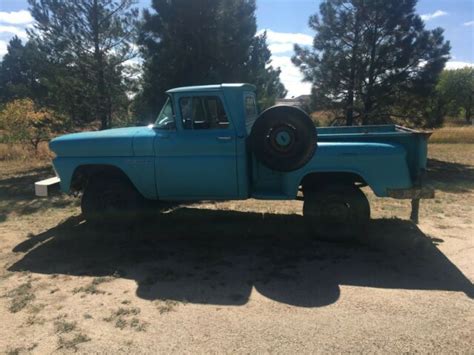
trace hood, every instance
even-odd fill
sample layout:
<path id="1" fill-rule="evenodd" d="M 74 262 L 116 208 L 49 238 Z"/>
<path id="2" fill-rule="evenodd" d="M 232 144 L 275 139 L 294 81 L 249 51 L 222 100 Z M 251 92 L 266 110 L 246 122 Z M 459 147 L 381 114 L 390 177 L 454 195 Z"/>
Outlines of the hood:
<path id="1" fill-rule="evenodd" d="M 150 131 L 149 127 L 129 127 L 127 128 L 119 128 L 100 131 L 85 132 L 69 134 L 58 137 L 52 140 L 49 145 L 50 149 L 58 156 L 130 156 L 134 155 L 133 146 L 134 137 L 138 134 Z"/>

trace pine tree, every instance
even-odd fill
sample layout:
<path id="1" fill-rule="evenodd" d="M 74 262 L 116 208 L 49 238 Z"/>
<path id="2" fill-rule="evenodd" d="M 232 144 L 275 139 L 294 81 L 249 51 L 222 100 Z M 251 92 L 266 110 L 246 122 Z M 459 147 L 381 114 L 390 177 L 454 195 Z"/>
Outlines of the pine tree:
<path id="1" fill-rule="evenodd" d="M 47 89 L 45 85 L 43 76 L 46 72 L 45 63 L 46 59 L 43 54 L 33 42 L 29 41 L 25 44 L 16 36 L 9 41 L 6 52 L 0 65 L 0 102 L 5 103 L 17 99 L 30 98 L 43 105 L 47 95 Z"/>
<path id="2" fill-rule="evenodd" d="M 366 124 L 390 115 L 390 109 L 395 103 L 397 97 L 410 93 L 427 96 L 431 93 L 448 57 L 450 48 L 449 43 L 444 41 L 442 29 L 426 30 L 421 19 L 415 12 L 416 0 L 324 0 L 320 6 L 320 15 L 316 14 L 310 17 L 309 26 L 316 31 L 313 49 L 295 46 L 294 64 L 300 67 L 306 81 L 312 82 L 314 99 L 321 107 L 338 108 L 344 111 L 347 125 L 352 125 L 355 118 L 360 117 L 362 123 Z"/>
<path id="3" fill-rule="evenodd" d="M 136 55 L 133 49 L 133 44 L 136 37 L 136 25 L 138 13 L 138 9 L 134 8 L 135 0 L 79 0 L 75 1 L 57 0 L 29 0 L 30 10 L 36 22 L 33 30 L 29 31 L 30 36 L 47 56 L 49 60 L 61 73 L 53 83 L 75 100 L 73 106 L 87 108 L 86 114 L 90 117 L 89 120 L 100 119 L 102 129 L 110 127 L 113 114 L 118 110 L 123 110 L 123 105 L 126 100 L 126 87 L 123 80 L 124 64 Z M 68 99 L 61 95 L 56 101 Z"/>
<path id="4" fill-rule="evenodd" d="M 269 107 L 274 104 L 276 99 L 285 97 L 287 93 L 285 86 L 281 83 L 280 78 L 281 69 L 277 68 L 276 69 L 271 66 L 271 53 L 267 45 L 266 39 L 267 37 L 266 32 L 254 37 L 246 67 L 243 76 L 248 79 L 245 80 L 257 86 L 257 97 L 259 106 L 261 110 Z"/>
<path id="5" fill-rule="evenodd" d="M 270 56 L 264 36 L 256 36 L 255 0 L 152 0 L 153 12 L 145 10 L 140 40 L 144 62 L 143 91 L 137 98 L 136 107 L 143 120 L 151 120 L 157 113 L 164 100 L 163 92 L 173 87 L 191 85 L 214 84 L 226 82 L 248 82 L 257 84 L 261 102 L 267 104 L 286 93 L 279 79 L 279 70 L 271 67 Z"/>

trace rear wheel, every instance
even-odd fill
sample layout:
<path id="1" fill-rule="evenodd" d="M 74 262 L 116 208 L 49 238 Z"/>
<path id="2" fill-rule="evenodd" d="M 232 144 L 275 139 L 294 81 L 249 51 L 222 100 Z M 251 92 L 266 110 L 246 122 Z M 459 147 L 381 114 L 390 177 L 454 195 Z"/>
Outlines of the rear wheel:
<path id="1" fill-rule="evenodd" d="M 144 199 L 136 190 L 132 184 L 124 177 L 101 175 L 92 176 L 85 188 L 81 202 L 81 208 L 84 218 L 90 222 L 100 222 L 106 220 L 112 220 L 115 222 L 129 222 L 137 217 L 143 208 L 144 204 Z"/>
<path id="2" fill-rule="evenodd" d="M 320 239 L 330 241 L 341 241 L 350 239 L 351 237 L 360 236 L 366 233 L 367 226 L 370 219 L 370 205 L 364 193 L 357 187 L 353 185 L 331 185 L 314 189 L 306 189 L 304 192 L 304 199 L 303 214 L 312 234 Z"/>

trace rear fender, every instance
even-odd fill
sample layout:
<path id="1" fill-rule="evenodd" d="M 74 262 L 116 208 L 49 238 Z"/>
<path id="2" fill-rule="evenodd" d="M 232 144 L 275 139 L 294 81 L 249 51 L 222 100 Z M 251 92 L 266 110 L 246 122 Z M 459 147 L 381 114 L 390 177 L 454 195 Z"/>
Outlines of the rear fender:
<path id="1" fill-rule="evenodd" d="M 317 152 L 310 162 L 299 170 L 284 175 L 282 184 L 285 194 L 291 197 L 296 197 L 299 187 L 308 176 L 319 174 L 330 174 L 335 177 L 339 174 L 344 174 L 357 177 L 371 188 L 378 197 L 388 197 L 388 189 L 405 189 L 413 186 L 406 158 L 406 152 L 402 145 L 378 143 L 319 143 Z"/>

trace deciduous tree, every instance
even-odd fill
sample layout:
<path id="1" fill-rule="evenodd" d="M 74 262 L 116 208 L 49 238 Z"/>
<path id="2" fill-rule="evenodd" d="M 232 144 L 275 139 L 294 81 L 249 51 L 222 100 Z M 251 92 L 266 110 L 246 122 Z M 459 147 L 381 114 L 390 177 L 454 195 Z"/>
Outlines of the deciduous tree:
<path id="1" fill-rule="evenodd" d="M 454 70 L 445 70 L 442 74 L 437 88 L 440 94 L 443 95 L 449 104 L 449 112 L 453 115 L 459 115 L 461 111 L 467 124 L 471 122 L 472 112 L 474 104 L 474 68 L 465 67 L 465 68 Z"/>
<path id="2" fill-rule="evenodd" d="M 60 132 L 64 132 L 67 128 L 67 122 L 64 116 L 60 115 L 49 109 L 37 107 L 31 99 L 22 99 L 14 100 L 6 104 L 4 109 L 0 113 L 0 127 L 4 131 L 4 139 L 8 142 L 13 143 L 17 142 L 30 145 L 37 153 L 39 143 L 43 141 L 47 141 L 51 139 L 53 135 Z"/>

